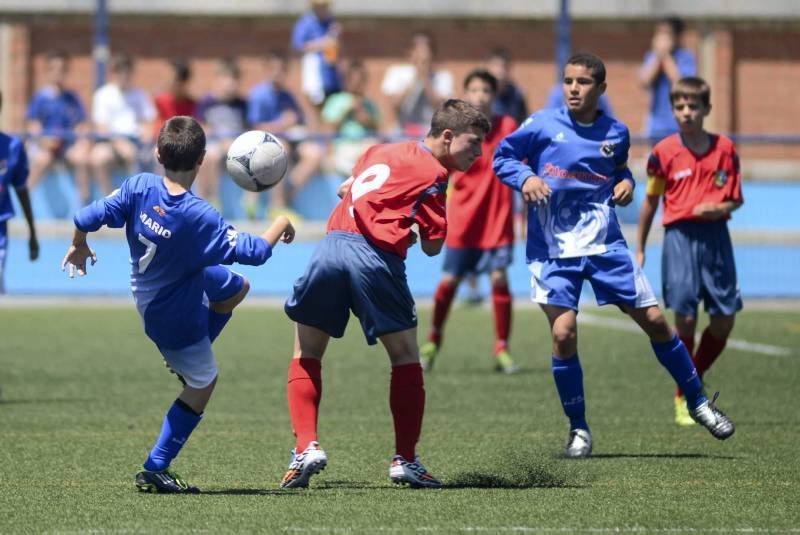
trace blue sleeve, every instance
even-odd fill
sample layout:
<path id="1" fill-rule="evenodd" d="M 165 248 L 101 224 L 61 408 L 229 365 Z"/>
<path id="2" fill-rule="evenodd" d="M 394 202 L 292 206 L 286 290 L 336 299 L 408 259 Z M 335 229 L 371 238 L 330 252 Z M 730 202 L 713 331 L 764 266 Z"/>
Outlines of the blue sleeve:
<path id="1" fill-rule="evenodd" d="M 211 207 L 207 206 L 201 217 L 197 235 L 202 248 L 201 257 L 201 265 L 208 266 L 238 263 L 248 265 L 261 265 L 269 259 L 272 253 L 272 249 L 268 242 L 262 238 L 245 233 L 239 233 L 229 224 Z"/>
<path id="2" fill-rule="evenodd" d="M 538 127 L 534 126 L 532 116 L 521 127 L 501 141 L 496 150 L 493 161 L 493 168 L 498 178 L 506 185 L 520 192 L 527 178 L 536 174 L 528 164 L 522 162 L 529 156 L 530 150 L 537 137 Z"/>
<path id="3" fill-rule="evenodd" d="M 623 180 L 629 180 L 635 188 L 636 182 L 628 165 L 627 165 L 630 146 L 630 136 L 628 128 L 623 128 L 622 134 L 622 139 L 615 154 L 615 161 L 616 167 L 614 175 L 614 183 L 615 185 L 619 183 Z"/>
<path id="4" fill-rule="evenodd" d="M 128 181 L 125 181 L 120 188 L 114 191 L 107 197 L 94 202 L 79 210 L 75 215 L 73 219 L 76 228 L 84 232 L 94 232 L 104 225 L 113 228 L 119 228 L 123 227 L 128 219 L 130 209 L 129 202 Z"/>
<path id="5" fill-rule="evenodd" d="M 308 40 L 309 19 L 308 15 L 304 15 L 298 20 L 293 29 L 291 41 L 292 49 L 298 52 L 302 52 L 305 44 Z"/>
<path id="6" fill-rule="evenodd" d="M 12 186 L 19 189 L 25 187 L 29 172 L 28 160 L 24 145 L 21 141 L 16 140 L 13 146 L 15 154 L 15 160 L 13 168 L 11 172 L 10 182 Z"/>
<path id="7" fill-rule="evenodd" d="M 676 63 L 681 76 L 693 76 L 697 74 L 697 68 L 694 55 L 689 50 L 682 49 L 682 53 L 676 55 Z"/>
<path id="8" fill-rule="evenodd" d="M 87 117 L 86 116 L 85 109 L 79 97 L 74 93 L 72 93 L 72 100 L 73 100 L 76 112 L 76 124 L 86 121 Z"/>

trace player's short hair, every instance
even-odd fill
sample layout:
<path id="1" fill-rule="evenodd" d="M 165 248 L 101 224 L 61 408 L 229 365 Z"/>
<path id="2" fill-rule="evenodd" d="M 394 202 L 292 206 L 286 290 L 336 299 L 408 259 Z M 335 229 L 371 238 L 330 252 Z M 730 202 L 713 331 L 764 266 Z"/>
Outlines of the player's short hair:
<path id="1" fill-rule="evenodd" d="M 478 109 L 464 101 L 459 99 L 448 99 L 435 111 L 431 122 L 431 126 L 427 135 L 430 137 L 438 137 L 447 129 L 452 130 L 456 135 L 466 132 L 471 129 L 481 131 L 484 135 L 488 133 L 490 129 L 490 123 L 486 116 Z"/>
<path id="2" fill-rule="evenodd" d="M 45 59 L 49 62 L 53 60 L 61 60 L 67 63 L 70 61 L 70 56 L 65 50 L 61 49 L 50 49 L 45 54 Z"/>
<path id="3" fill-rule="evenodd" d="M 497 94 L 498 83 L 496 77 L 492 75 L 489 71 L 483 68 L 476 68 L 468 73 L 464 80 L 463 87 L 465 90 L 473 80 L 478 79 L 483 81 L 490 86 L 493 94 Z"/>
<path id="4" fill-rule="evenodd" d="M 216 65 L 216 69 L 217 73 L 229 76 L 233 78 L 238 80 L 241 76 L 241 72 L 236 60 L 230 57 L 224 57 L 217 60 Z"/>
<path id="5" fill-rule="evenodd" d="M 125 53 L 115 53 L 112 57 L 110 63 L 110 68 L 112 72 L 128 71 L 132 70 L 134 65 L 134 61 L 133 57 L 129 54 Z"/>
<path id="6" fill-rule="evenodd" d="M 172 68 L 177 80 L 181 82 L 187 82 L 191 77 L 192 73 L 189 64 L 185 59 L 181 58 L 174 58 L 169 62 Z"/>
<path id="7" fill-rule="evenodd" d="M 601 84 L 605 82 L 606 76 L 606 69 L 602 60 L 597 56 L 593 54 L 585 52 L 578 52 L 570 56 L 565 65 L 578 65 L 583 66 L 590 70 L 593 78 L 597 84 Z"/>
<path id="8" fill-rule="evenodd" d="M 683 19 L 674 15 L 673 15 L 662 18 L 658 23 L 660 24 L 669 25 L 673 32 L 676 37 L 680 36 L 685 30 L 685 23 Z"/>
<path id="9" fill-rule="evenodd" d="M 511 54 L 508 48 L 502 47 L 497 48 L 493 49 L 489 56 L 489 59 L 493 59 L 496 58 L 501 60 L 507 64 L 511 63 Z"/>
<path id="10" fill-rule="evenodd" d="M 684 98 L 696 98 L 700 100 L 706 108 L 710 106 L 710 86 L 704 79 L 694 76 L 688 76 L 679 79 L 672 87 L 670 91 L 670 103 L 673 104 L 677 99 Z"/>
<path id="11" fill-rule="evenodd" d="M 159 131 L 157 142 L 157 146 L 161 162 L 168 171 L 187 171 L 193 169 L 205 151 L 206 143 L 205 133 L 200 125 L 194 118 L 187 116 L 174 116 L 166 121 Z"/>

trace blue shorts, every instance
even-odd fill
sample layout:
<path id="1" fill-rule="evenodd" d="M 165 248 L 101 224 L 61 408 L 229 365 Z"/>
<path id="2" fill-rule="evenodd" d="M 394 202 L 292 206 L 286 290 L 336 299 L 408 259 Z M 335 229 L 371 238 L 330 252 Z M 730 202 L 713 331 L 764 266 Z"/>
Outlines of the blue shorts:
<path id="1" fill-rule="evenodd" d="M 531 272 L 532 300 L 537 303 L 553 305 L 577 310 L 583 283 L 586 279 L 591 283 L 598 305 L 624 304 L 634 308 L 643 308 L 658 304 L 651 285 L 628 249 L 618 249 L 595 255 L 571 258 L 544 259 L 530 263 L 529 268 Z"/>
<path id="2" fill-rule="evenodd" d="M 447 247 L 445 254 L 443 271 L 455 277 L 461 278 L 469 274 L 478 274 L 489 273 L 493 271 L 506 269 L 512 263 L 513 253 L 513 245 L 508 245 L 490 249 L 474 248 L 461 248 Z"/>
<path id="3" fill-rule="evenodd" d="M 696 317 L 700 300 L 704 301 L 705 310 L 711 315 L 733 315 L 743 307 L 738 284 L 732 245 L 726 221 L 706 222 L 682 221 L 668 226 L 665 231 L 662 256 L 662 288 L 666 306 L 679 314 Z"/>
<path id="4" fill-rule="evenodd" d="M 203 288 L 209 302 L 218 302 L 226 300 L 234 296 L 240 292 L 244 285 L 244 278 L 241 274 L 237 273 L 222 265 L 206 267 L 203 272 Z"/>
<path id="5" fill-rule="evenodd" d="M 417 319 L 413 298 L 407 284 L 404 260 L 395 254 L 380 250 L 372 245 L 361 235 L 334 231 L 327 235 L 314 252 L 305 273 L 295 283 L 292 296 L 285 303 L 285 311 L 293 321 L 320 329 L 336 339 L 342 337 L 349 319 L 350 309 L 358 317 L 368 344 L 375 345 L 379 336 L 416 327 Z"/>

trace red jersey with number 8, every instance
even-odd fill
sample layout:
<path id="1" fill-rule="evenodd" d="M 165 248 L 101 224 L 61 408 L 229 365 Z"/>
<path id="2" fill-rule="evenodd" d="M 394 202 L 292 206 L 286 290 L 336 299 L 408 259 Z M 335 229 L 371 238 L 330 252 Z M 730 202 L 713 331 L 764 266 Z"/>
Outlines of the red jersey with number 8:
<path id="1" fill-rule="evenodd" d="M 335 209 L 328 220 L 327 231 L 341 231 L 360 234 L 377 247 L 405 258 L 411 243 L 411 225 L 417 223 L 421 239 L 431 240 L 445 238 L 447 230 L 445 203 L 449 172 L 419 140 L 371 146 L 355 166 L 352 175 L 355 179 L 346 195 Z"/>

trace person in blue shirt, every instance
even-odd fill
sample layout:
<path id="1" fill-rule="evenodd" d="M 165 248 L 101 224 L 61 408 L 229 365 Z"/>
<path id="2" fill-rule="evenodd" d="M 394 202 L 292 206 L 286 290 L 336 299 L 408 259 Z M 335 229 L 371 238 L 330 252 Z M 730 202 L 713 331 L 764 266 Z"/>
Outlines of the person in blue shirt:
<path id="1" fill-rule="evenodd" d="M 337 66 L 341 26 L 335 21 L 331 8 L 331 0 L 310 0 L 310 9 L 298 19 L 292 31 L 291 44 L 293 50 L 301 55 L 301 79 L 302 91 L 316 111 L 320 110 L 326 98 L 342 89 L 342 81 Z"/>
<path id="2" fill-rule="evenodd" d="M 198 424 L 216 384 L 217 368 L 211 346 L 249 289 L 248 280 L 220 264 L 260 265 L 267 261 L 278 241 L 292 242 L 295 230 L 287 218 L 277 218 L 261 237 L 237 232 L 206 202 L 192 193 L 191 188 L 205 153 L 206 138 L 201 126 L 191 117 L 175 116 L 162 125 L 157 141 L 156 158 L 166 171 L 166 176 L 143 173 L 130 177 L 112 194 L 79 210 L 74 217 L 75 228 L 73 241 L 62 262 L 62 271 L 69 265 L 69 277 L 87 275 L 87 260 L 93 265 L 98 259 L 87 243 L 87 233 L 96 231 L 103 225 L 113 228 L 125 228 L 132 266 L 131 289 L 136 306 L 143 320 L 145 332 L 158 348 L 170 370 L 176 374 L 185 387 L 168 411 L 158 439 L 134 481 L 140 492 L 195 493 L 200 491 L 170 469 L 170 465 Z"/>
<path id="3" fill-rule="evenodd" d="M 678 125 L 673 115 L 669 94 L 672 85 L 682 77 L 697 75 L 695 56 L 687 49 L 679 46 L 680 40 L 685 28 L 684 22 L 678 17 L 668 17 L 658 22 L 655 27 L 651 48 L 645 55 L 639 75 L 642 86 L 651 92 L 651 102 L 646 124 L 646 134 L 653 144 L 670 135 L 678 132 Z"/>
<path id="4" fill-rule="evenodd" d="M 90 130 L 85 110 L 77 94 L 66 87 L 70 58 L 65 52 L 54 50 L 46 54 L 46 84 L 34 94 L 26 112 L 26 125 L 27 133 L 30 138 L 29 147 L 31 161 L 29 183 L 30 190 L 35 188 L 55 161 L 64 159 L 73 169 L 81 202 L 88 202 L 91 198 L 89 166 L 92 143 L 88 136 Z"/>
<path id="5" fill-rule="evenodd" d="M 28 161 L 24 146 L 20 139 L 0 132 L 0 294 L 5 294 L 5 266 L 7 246 L 7 221 L 14 216 L 14 210 L 11 202 L 10 189 L 14 189 L 25 217 L 29 230 L 29 259 L 34 262 L 39 256 L 39 246 L 36 234 L 29 193 L 26 184 L 28 176 Z M 0 92 L 0 110 L 2 110 L 2 92 Z"/>
<path id="6" fill-rule="evenodd" d="M 631 317 L 649 337 L 656 357 L 682 388 L 692 417 L 719 439 L 727 438 L 734 433 L 733 423 L 707 399 L 687 349 L 670 327 L 659 307 L 649 282 L 627 247 L 613 207 L 631 203 L 635 183 L 627 164 L 630 141 L 628 127 L 598 110 L 598 101 L 606 88 L 604 63 L 596 55 L 580 52 L 569 58 L 564 69 L 563 84 L 565 107 L 537 111 L 516 131 L 504 139 L 495 152 L 494 168 L 499 180 L 520 192 L 529 203 L 526 258 L 531 273 L 532 299 L 540 305 L 550 323 L 553 344 L 552 371 L 563 409 L 570 422 L 570 432 L 565 455 L 572 458 L 586 457 L 592 452 L 592 436 L 586 420 L 582 370 L 577 352 L 577 312 L 583 282 L 589 280 L 599 305 L 615 304 Z"/>

